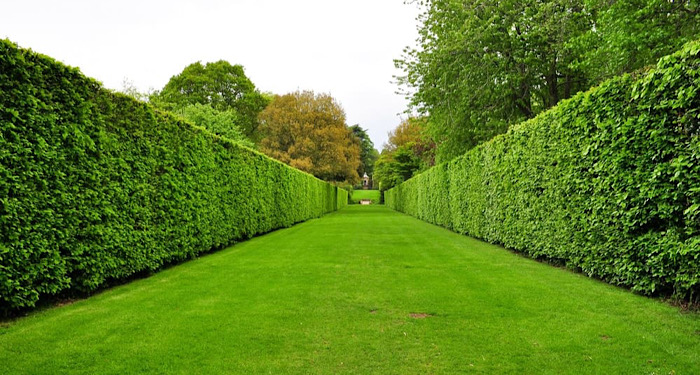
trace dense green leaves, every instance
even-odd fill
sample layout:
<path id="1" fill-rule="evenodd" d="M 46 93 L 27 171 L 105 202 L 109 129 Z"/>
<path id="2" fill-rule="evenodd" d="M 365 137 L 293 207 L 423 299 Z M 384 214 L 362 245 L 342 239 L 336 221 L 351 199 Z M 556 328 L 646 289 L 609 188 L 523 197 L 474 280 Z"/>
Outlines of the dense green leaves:
<path id="1" fill-rule="evenodd" d="M 360 148 L 360 165 L 357 170 L 359 178 L 362 178 L 365 173 L 372 177 L 374 170 L 374 165 L 379 156 L 379 152 L 374 148 L 374 144 L 367 133 L 367 130 L 362 128 L 358 123 L 349 127 L 355 137 L 358 140 Z"/>
<path id="2" fill-rule="evenodd" d="M 418 2 L 423 8 L 417 46 L 407 48 L 403 57 L 397 64 L 405 73 L 398 81 L 406 90 L 414 108 L 430 118 L 428 130 L 438 144 L 437 157 L 439 162 L 447 161 L 507 130 L 510 125 L 529 119 L 559 102 L 608 78 L 652 65 L 661 57 L 678 49 L 685 43 L 698 37 L 700 30 L 700 6 L 697 1 L 639 0 L 553 0 L 543 1 L 428 0 Z"/>
<path id="3" fill-rule="evenodd" d="M 393 130 L 389 132 L 388 142 L 384 145 L 384 149 L 375 164 L 375 171 L 374 180 L 382 191 L 387 190 L 410 178 L 414 175 L 435 165 L 435 143 L 426 133 L 426 126 L 427 122 L 425 118 L 409 118 L 404 120 Z"/>
<path id="4" fill-rule="evenodd" d="M 613 76 L 643 68 L 662 57 L 679 49 L 683 44 L 696 38 L 700 33 L 700 2 L 693 0 L 620 0 L 616 1 L 600 0 L 585 0 L 581 2 L 589 11 L 590 17 L 595 23 L 595 29 L 570 42 L 570 48 L 582 50 L 581 59 L 574 64 L 586 72 L 593 83 Z"/>
<path id="5" fill-rule="evenodd" d="M 242 65 L 232 65 L 225 60 L 204 64 L 197 62 L 189 65 L 179 74 L 172 77 L 162 90 L 151 95 L 150 100 L 156 107 L 168 110 L 178 110 L 194 104 L 208 105 L 218 111 L 233 111 L 236 115 L 237 121 L 235 125 L 251 140 L 257 140 L 257 130 L 259 123 L 257 116 L 265 108 L 269 101 L 265 96 L 258 91 L 253 83 L 245 74 Z"/>
<path id="6" fill-rule="evenodd" d="M 587 87 L 581 73 L 570 67 L 570 62 L 579 57 L 579 52 L 566 47 L 566 42 L 580 35 L 590 26 L 581 2 L 576 0 L 534 1 L 432 0 L 426 2 L 418 46 L 408 49 L 406 55 L 396 63 L 407 74 L 398 81 L 409 88 L 413 105 L 422 113 L 430 116 L 429 132 L 438 144 L 437 155 L 439 161 L 447 161 L 507 130 L 509 125 L 530 118 L 583 88 Z"/>
<path id="7" fill-rule="evenodd" d="M 347 204 L 347 192 L 170 115 L 156 111 L 149 105 L 104 89 L 95 81 L 47 57 L 20 49 L 8 41 L 0 41 L 0 311 L 33 306 L 41 296 L 54 295 L 66 290 L 91 291 L 111 280 L 122 279 L 139 272 L 157 270 L 165 264 L 180 261 L 252 236 L 324 214 Z"/>
<path id="8" fill-rule="evenodd" d="M 439 165 L 386 192 L 387 205 L 428 221 L 538 257 L 564 263 L 569 267 L 645 294 L 674 295 L 681 298 L 698 299 L 700 289 L 700 163 L 700 42 L 691 42 L 680 52 L 662 59 L 656 68 L 636 77 L 627 75 L 607 81 L 598 87 L 570 99 L 446 164 Z"/>
<path id="9" fill-rule="evenodd" d="M 392 151 L 384 150 L 375 164 L 375 168 L 374 181 L 379 184 L 379 189 L 383 191 L 398 185 L 411 177 L 420 170 L 421 164 L 421 159 L 412 151 L 415 143 L 410 142 L 397 148 Z"/>
<path id="10" fill-rule="evenodd" d="M 206 104 L 196 104 L 188 105 L 173 112 L 182 116 L 186 121 L 202 127 L 206 129 L 210 132 L 221 136 L 245 146 L 254 148 L 254 144 L 245 136 L 237 125 L 239 118 L 238 113 L 232 110 L 219 111 Z"/>

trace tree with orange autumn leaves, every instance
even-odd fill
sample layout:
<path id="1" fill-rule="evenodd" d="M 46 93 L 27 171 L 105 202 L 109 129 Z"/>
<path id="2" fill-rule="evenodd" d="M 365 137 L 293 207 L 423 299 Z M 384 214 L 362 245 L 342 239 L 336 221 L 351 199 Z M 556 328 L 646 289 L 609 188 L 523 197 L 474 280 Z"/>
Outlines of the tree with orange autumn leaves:
<path id="1" fill-rule="evenodd" d="M 360 143 L 347 126 L 344 110 L 329 94 L 316 94 L 311 91 L 296 92 L 276 97 L 260 115 L 260 130 L 262 138 L 258 146 L 260 151 L 295 168 L 305 171 L 323 180 L 354 184 L 360 181 L 357 171 L 360 164 Z"/>
<path id="2" fill-rule="evenodd" d="M 404 120 L 393 130 L 388 133 L 389 138 L 374 166 L 374 180 L 382 190 L 387 190 L 410 178 L 417 173 L 431 167 L 435 164 L 435 143 L 426 132 L 427 118 L 416 118 L 412 117 Z"/>

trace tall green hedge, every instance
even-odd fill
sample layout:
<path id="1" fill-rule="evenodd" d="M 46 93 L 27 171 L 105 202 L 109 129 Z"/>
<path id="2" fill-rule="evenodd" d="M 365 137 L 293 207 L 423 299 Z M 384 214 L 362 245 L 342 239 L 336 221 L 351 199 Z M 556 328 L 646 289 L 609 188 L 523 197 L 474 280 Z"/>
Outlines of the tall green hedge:
<path id="1" fill-rule="evenodd" d="M 582 93 L 535 118 L 516 126 L 508 132 L 448 163 L 434 167 L 385 193 L 387 205 L 427 221 L 540 258 L 548 258 L 614 284 L 623 285 L 645 294 L 673 295 L 682 298 L 698 300 L 700 285 L 700 41 L 686 45 L 682 51 L 662 59 L 654 70 L 613 79 L 587 92 Z"/>
<path id="2" fill-rule="evenodd" d="M 65 290 L 91 291 L 108 281 L 125 278 L 142 271 L 155 270 L 165 264 L 180 261 L 252 236 L 296 223 L 338 209 L 347 204 L 347 192 L 269 158 L 153 109 L 148 105 L 105 89 L 97 82 L 47 57 L 22 49 L 7 41 L 0 41 L 0 310 L 31 307 L 43 296 L 54 295 Z"/>

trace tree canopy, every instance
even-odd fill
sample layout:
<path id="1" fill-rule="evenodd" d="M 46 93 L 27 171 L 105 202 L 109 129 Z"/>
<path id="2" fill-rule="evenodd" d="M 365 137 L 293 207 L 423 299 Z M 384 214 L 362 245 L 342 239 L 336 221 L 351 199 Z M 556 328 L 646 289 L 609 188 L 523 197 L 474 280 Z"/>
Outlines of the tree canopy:
<path id="1" fill-rule="evenodd" d="M 582 51 L 582 58 L 575 63 L 590 76 L 591 82 L 595 84 L 616 75 L 637 70 L 653 64 L 660 58 L 677 50 L 685 43 L 700 37 L 700 3 L 696 0 L 618 0 L 614 1 L 604 0 L 584 0 L 584 6 L 588 10 L 594 26 L 581 37 L 571 42 L 572 47 Z"/>
<path id="2" fill-rule="evenodd" d="M 262 139 L 259 144 L 260 150 L 270 156 L 294 167 L 310 173 L 319 178 L 328 181 L 347 182 L 353 184 L 359 182 L 358 169 L 361 163 L 360 156 L 360 142 L 346 124 L 345 114 L 342 108 L 329 94 L 316 94 L 311 91 L 296 92 L 276 97 L 260 115 Z"/>
<path id="3" fill-rule="evenodd" d="M 560 0 L 544 1 L 429 0 L 420 2 L 423 8 L 418 46 L 407 48 L 402 59 L 395 62 L 405 73 L 397 81 L 410 98 L 414 109 L 430 119 L 428 131 L 438 144 L 437 155 L 439 161 L 448 160 L 508 129 L 509 125 L 529 118 L 607 77 L 643 67 L 698 35 L 700 28 L 700 7 L 696 1 L 634 0 Z"/>
<path id="4" fill-rule="evenodd" d="M 231 110 L 218 111 L 207 104 L 207 105 L 197 103 L 188 105 L 174 112 L 194 124 L 205 128 L 211 132 L 248 147 L 253 148 L 256 146 L 247 138 L 246 138 L 236 124 L 239 122 L 238 115 L 235 111 Z"/>
<path id="5" fill-rule="evenodd" d="M 150 101 L 156 106 L 167 110 L 176 111 L 188 106 L 197 104 L 207 105 L 218 111 L 233 111 L 237 120 L 236 124 L 245 136 L 254 141 L 258 138 L 256 133 L 259 125 L 258 115 L 265 108 L 269 101 L 266 96 L 260 93 L 252 82 L 245 74 L 242 65 L 231 65 L 228 61 L 221 60 L 216 62 L 203 64 L 198 62 L 189 65 L 179 74 L 172 77 L 162 90 L 151 95 Z"/>
<path id="6" fill-rule="evenodd" d="M 395 129 L 389 132 L 389 139 L 375 164 L 374 172 L 374 179 L 379 185 L 381 190 L 387 190 L 410 178 L 415 174 L 431 167 L 435 162 L 434 154 L 435 144 L 426 132 L 427 122 L 425 118 L 408 118 L 400 123 Z"/>
<path id="7" fill-rule="evenodd" d="M 358 124 L 350 126 L 350 129 L 355 137 L 358 139 L 360 148 L 360 164 L 357 171 L 359 176 L 361 177 L 366 173 L 369 175 L 373 175 L 374 165 L 379 156 L 379 152 L 374 148 L 374 144 L 367 133 L 366 129 L 364 129 Z"/>

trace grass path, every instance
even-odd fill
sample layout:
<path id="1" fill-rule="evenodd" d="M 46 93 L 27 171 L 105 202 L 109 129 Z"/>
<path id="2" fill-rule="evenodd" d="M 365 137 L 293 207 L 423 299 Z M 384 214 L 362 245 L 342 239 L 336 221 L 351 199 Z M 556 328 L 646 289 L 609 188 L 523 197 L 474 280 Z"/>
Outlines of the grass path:
<path id="1" fill-rule="evenodd" d="M 452 374 L 457 373 L 512 374 L 700 374 L 700 314 L 682 313 L 672 307 L 587 278 L 523 258 L 495 246 L 464 237 L 380 206 L 352 206 L 342 211 L 254 239 L 70 305 L 46 310 L 0 326 L 0 372 L 4 374 L 112 373 L 253 374 Z"/>
<path id="2" fill-rule="evenodd" d="M 371 200 L 373 204 L 379 203 L 380 198 L 380 194 L 379 190 L 353 190 L 350 197 L 350 203 L 359 203 L 360 200 L 367 199 Z"/>

